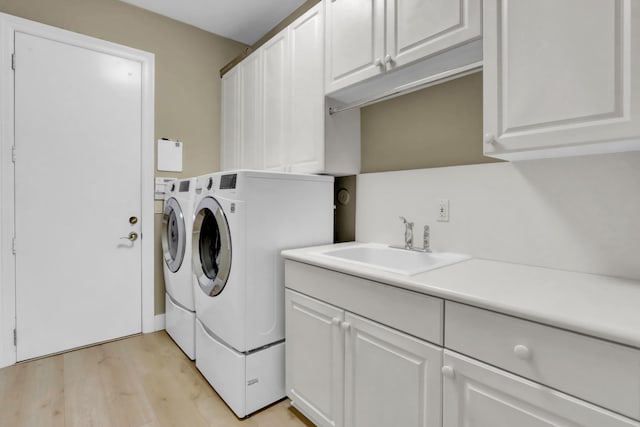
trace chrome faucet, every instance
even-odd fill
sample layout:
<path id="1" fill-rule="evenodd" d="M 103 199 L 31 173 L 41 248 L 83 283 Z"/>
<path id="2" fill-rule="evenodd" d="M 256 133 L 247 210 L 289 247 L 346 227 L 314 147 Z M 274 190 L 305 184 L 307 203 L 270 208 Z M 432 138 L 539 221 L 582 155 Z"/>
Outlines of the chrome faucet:
<path id="1" fill-rule="evenodd" d="M 401 216 L 398 218 L 400 218 L 405 226 L 405 242 L 404 246 L 390 246 L 393 248 L 409 250 L 419 252 L 432 252 L 430 248 L 430 227 L 427 225 L 424 226 L 423 243 L 423 248 L 413 246 L 413 229 L 414 223 L 407 221 L 405 217 Z"/>
<path id="2" fill-rule="evenodd" d="M 405 226 L 405 244 L 404 248 L 410 250 L 414 249 L 413 248 L 413 227 L 414 223 L 412 222 L 408 222 L 405 217 L 401 216 L 399 217 L 403 222 Z"/>

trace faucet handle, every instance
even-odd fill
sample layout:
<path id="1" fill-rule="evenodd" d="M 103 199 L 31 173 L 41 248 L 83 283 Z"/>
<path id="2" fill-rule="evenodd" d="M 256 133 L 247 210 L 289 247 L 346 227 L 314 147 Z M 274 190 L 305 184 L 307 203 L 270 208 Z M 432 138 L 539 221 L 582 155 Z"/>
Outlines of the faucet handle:
<path id="1" fill-rule="evenodd" d="M 398 217 L 402 220 L 403 224 L 409 228 L 412 228 L 414 224 L 413 222 L 409 222 L 404 216 L 400 216 Z"/>

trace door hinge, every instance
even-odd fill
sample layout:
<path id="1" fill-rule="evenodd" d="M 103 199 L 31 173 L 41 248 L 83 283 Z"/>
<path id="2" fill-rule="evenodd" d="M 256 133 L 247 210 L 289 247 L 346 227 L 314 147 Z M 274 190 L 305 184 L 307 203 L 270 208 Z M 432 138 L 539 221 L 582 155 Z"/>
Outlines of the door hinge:
<path id="1" fill-rule="evenodd" d="M 14 146 L 13 145 L 11 151 L 12 151 L 11 155 L 12 161 L 14 164 L 16 161 L 16 147 Z"/>
<path id="2" fill-rule="evenodd" d="M 13 331 L 13 340 L 14 346 L 17 346 L 17 329 L 14 328 Z"/>
<path id="3" fill-rule="evenodd" d="M 17 69 L 15 67 L 15 53 L 12 53 L 11 56 L 11 66 L 12 70 L 13 70 Z"/>
<path id="4" fill-rule="evenodd" d="M 16 239 L 17 238 L 13 237 L 12 242 L 12 252 L 15 256 L 16 252 Z"/>

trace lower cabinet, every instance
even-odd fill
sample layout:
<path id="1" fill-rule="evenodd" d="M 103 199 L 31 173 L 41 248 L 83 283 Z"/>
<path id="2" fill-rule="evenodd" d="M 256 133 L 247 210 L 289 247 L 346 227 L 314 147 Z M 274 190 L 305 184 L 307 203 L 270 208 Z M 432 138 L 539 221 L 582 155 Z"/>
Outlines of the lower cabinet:
<path id="1" fill-rule="evenodd" d="M 634 348 L 504 314 L 408 291 L 381 283 L 293 261 L 285 260 L 286 303 L 286 391 L 293 405 L 318 426 L 331 427 L 640 427 L 640 349 Z"/>
<path id="2" fill-rule="evenodd" d="M 622 416 L 536 383 L 458 354 L 445 349 L 443 372 L 444 376 L 443 397 L 443 427 L 543 427 L 547 426 L 570 427 L 638 427 L 640 424 Z"/>
<path id="3" fill-rule="evenodd" d="M 286 290 L 286 388 L 293 405 L 319 426 L 372 427 L 402 426 L 407 427 L 435 427 L 441 425 L 442 349 L 411 336 L 293 291 Z"/>

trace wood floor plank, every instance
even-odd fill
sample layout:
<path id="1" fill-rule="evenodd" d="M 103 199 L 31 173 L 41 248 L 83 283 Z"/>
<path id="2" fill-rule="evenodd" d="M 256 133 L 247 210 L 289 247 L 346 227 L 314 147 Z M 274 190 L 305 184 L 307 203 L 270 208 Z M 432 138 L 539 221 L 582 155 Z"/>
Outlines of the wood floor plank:
<path id="1" fill-rule="evenodd" d="M 2 383 L 0 399 L 0 426 L 65 426 L 63 371 L 62 357 L 55 356 L 50 358 L 38 360 L 24 364 L 17 365 L 12 369 L 4 369 L 0 377 Z"/>
<path id="2" fill-rule="evenodd" d="M 23 427 L 156 427 L 181 426 L 198 427 L 310 427 L 314 425 L 290 407 L 290 401 L 284 400 L 243 420 L 238 419 L 200 374 L 194 363 L 186 357 L 165 332 L 160 332 L 136 336 L 0 369 L 0 426 Z"/>

